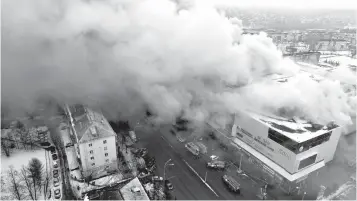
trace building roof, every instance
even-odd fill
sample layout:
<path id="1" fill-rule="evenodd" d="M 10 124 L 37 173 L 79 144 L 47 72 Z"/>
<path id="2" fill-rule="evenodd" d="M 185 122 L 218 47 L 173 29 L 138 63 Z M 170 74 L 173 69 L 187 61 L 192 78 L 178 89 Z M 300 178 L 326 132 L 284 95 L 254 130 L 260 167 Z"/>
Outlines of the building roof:
<path id="1" fill-rule="evenodd" d="M 121 193 L 124 200 L 150 200 L 144 188 L 138 178 L 137 177 L 135 178 L 123 187 L 120 189 L 120 193 Z"/>
<path id="2" fill-rule="evenodd" d="M 289 119 L 281 117 L 276 116 L 271 114 L 264 114 L 253 112 L 248 112 L 251 117 L 263 123 L 270 127 L 292 140 L 299 143 L 303 142 L 321 135 L 326 133 L 334 129 L 339 126 L 335 125 L 329 127 L 312 123 L 305 120 L 299 119 Z"/>
<path id="3" fill-rule="evenodd" d="M 78 106 L 72 107 L 70 108 L 70 112 L 73 119 L 73 127 L 77 136 L 79 143 L 84 142 L 85 142 L 97 139 L 116 135 L 109 123 L 106 119 L 101 113 L 97 112 L 85 107 L 76 105 Z"/>

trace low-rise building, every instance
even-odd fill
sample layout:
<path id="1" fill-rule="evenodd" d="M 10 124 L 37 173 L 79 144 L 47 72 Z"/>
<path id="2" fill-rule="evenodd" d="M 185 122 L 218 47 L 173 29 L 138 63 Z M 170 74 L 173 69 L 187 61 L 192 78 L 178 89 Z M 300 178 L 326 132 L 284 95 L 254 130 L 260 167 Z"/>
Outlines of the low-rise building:
<path id="1" fill-rule="evenodd" d="M 100 113 L 80 105 L 76 105 L 72 107 L 67 107 L 67 112 L 71 121 L 71 138 L 74 143 L 74 146 L 76 150 L 77 156 L 80 160 L 80 167 L 83 177 L 90 180 L 118 171 L 116 139 L 116 135 L 106 118 Z"/>

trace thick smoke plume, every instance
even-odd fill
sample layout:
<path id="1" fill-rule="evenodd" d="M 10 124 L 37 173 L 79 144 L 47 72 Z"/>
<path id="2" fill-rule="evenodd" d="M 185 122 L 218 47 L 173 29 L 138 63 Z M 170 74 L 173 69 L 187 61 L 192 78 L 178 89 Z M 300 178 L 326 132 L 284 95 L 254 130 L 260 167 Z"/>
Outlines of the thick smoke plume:
<path id="1" fill-rule="evenodd" d="M 308 79 L 302 78 L 285 85 L 281 85 L 259 81 L 266 75 L 277 73 L 290 75 L 296 73 L 298 68 L 293 62 L 284 59 L 271 40 L 264 34 L 254 36 L 242 35 L 242 26 L 240 20 L 233 18 L 229 19 L 202 1 L 197 2 L 160 0 L 39 0 L 4 0 L 3 4 L 2 27 L 2 107 L 8 109 L 12 115 L 32 110 L 39 97 L 50 96 L 61 102 L 86 104 L 91 107 L 103 109 L 112 118 L 139 117 L 148 106 L 163 121 L 171 121 L 184 110 L 187 118 L 201 122 L 210 118 L 220 117 L 219 122 L 225 123 L 225 118 L 242 109 L 256 108 L 277 111 L 282 107 L 291 108 L 295 115 L 321 122 L 333 120 L 340 122 L 348 122 L 351 108 L 348 103 L 349 99 L 344 93 L 339 83 L 330 81 L 314 83 Z M 236 86 L 231 89 L 226 86 Z"/>

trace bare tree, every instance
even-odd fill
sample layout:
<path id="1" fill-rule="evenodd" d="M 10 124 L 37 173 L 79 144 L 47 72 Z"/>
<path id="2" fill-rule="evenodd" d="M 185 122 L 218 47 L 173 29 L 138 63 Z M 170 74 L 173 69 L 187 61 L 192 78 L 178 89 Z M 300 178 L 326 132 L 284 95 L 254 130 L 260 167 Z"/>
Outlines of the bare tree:
<path id="1" fill-rule="evenodd" d="M 6 141 L 5 143 L 5 139 L 2 139 L 1 142 L 1 147 L 7 157 L 11 156 L 10 155 L 10 153 L 9 146 L 8 148 Z"/>
<path id="2" fill-rule="evenodd" d="M 27 190 L 28 194 L 32 200 L 36 200 L 35 199 L 33 191 L 31 180 L 29 177 L 28 171 L 26 167 L 24 166 L 22 166 L 21 173 L 21 179 L 24 181 L 25 185 L 25 189 Z"/>
<path id="3" fill-rule="evenodd" d="M 29 176 L 32 180 L 32 183 L 34 191 L 34 196 L 36 200 L 37 198 L 37 190 L 40 190 L 42 182 L 44 167 L 42 163 L 39 159 L 35 158 L 32 158 L 29 163 L 27 168 L 29 175 Z"/>
<path id="4" fill-rule="evenodd" d="M 9 179 L 9 190 L 12 196 L 17 200 L 21 200 L 25 197 L 24 196 L 22 191 L 23 187 L 20 183 L 19 181 L 19 177 L 18 173 L 14 168 L 13 166 L 10 166 L 8 171 L 7 174 L 7 175 Z"/>

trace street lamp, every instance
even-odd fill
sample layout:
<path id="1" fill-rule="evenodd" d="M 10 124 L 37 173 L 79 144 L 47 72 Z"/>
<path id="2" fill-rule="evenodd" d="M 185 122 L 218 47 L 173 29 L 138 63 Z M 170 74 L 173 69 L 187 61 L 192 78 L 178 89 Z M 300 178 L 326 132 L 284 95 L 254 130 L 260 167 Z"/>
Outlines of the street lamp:
<path id="1" fill-rule="evenodd" d="M 242 173 L 241 164 L 242 166 L 242 159 L 243 153 L 241 153 L 240 157 L 240 161 L 239 166 L 238 173 Z"/>
<path id="2" fill-rule="evenodd" d="M 302 199 L 303 201 L 306 194 L 306 192 L 304 192 Z"/>
<path id="3" fill-rule="evenodd" d="M 170 159 L 166 161 L 164 167 L 164 181 L 166 177 L 166 166 L 168 165 L 172 166 L 175 164 L 171 163 L 170 164 L 168 163 L 172 160 Z"/>

